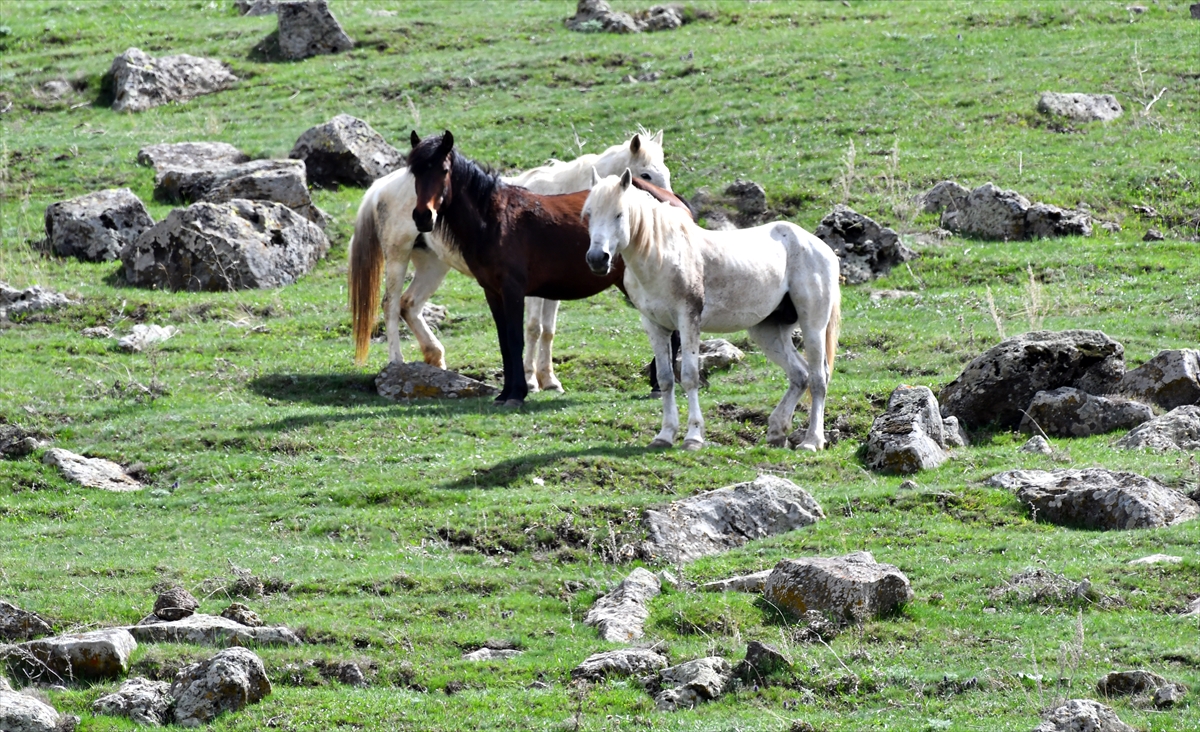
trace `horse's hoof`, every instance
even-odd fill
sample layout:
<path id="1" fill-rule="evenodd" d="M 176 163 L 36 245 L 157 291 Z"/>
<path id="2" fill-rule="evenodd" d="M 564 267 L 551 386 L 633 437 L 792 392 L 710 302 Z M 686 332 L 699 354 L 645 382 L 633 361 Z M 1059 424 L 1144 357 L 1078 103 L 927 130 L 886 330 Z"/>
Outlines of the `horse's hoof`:
<path id="1" fill-rule="evenodd" d="M 686 451 L 697 451 L 702 449 L 704 445 L 704 441 L 695 439 L 686 439 L 682 444 L 682 448 Z"/>
<path id="2" fill-rule="evenodd" d="M 539 387 L 536 383 L 532 382 L 527 382 L 527 393 L 535 393 L 539 391 Z"/>
<path id="3" fill-rule="evenodd" d="M 650 399 L 662 399 L 662 392 L 659 390 L 652 390 L 650 393 Z"/>
<path id="4" fill-rule="evenodd" d="M 780 448 L 786 447 L 787 443 L 786 435 L 774 438 L 768 438 L 766 441 L 769 446 Z"/>
<path id="5" fill-rule="evenodd" d="M 673 443 L 656 437 L 648 446 L 649 449 L 665 449 L 673 447 Z"/>
<path id="6" fill-rule="evenodd" d="M 544 391 L 551 392 L 564 393 L 564 389 L 561 383 L 557 379 L 543 384 L 540 388 Z"/>
<path id="7" fill-rule="evenodd" d="M 818 452 L 822 448 L 817 445 L 809 442 L 801 442 L 796 448 L 797 450 L 801 450 L 810 452 L 814 453 Z"/>
<path id="8" fill-rule="evenodd" d="M 517 409 L 523 406 L 524 402 L 523 400 L 510 398 L 503 402 L 502 406 L 505 408 Z"/>

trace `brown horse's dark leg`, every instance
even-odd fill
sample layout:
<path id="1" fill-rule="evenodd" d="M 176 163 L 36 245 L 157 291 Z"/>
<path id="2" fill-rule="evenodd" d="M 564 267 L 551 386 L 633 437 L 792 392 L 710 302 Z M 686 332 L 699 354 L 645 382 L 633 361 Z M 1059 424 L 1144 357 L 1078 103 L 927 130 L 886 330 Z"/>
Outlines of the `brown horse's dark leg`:
<path id="1" fill-rule="evenodd" d="M 496 293 L 489 290 L 485 293 L 496 326 L 503 364 L 503 389 L 495 401 L 510 406 L 519 406 L 527 395 L 527 385 L 525 381 L 522 358 L 524 334 L 524 300 L 523 293 L 513 295 Z"/>
<path id="2" fill-rule="evenodd" d="M 649 379 L 652 399 L 661 397 L 661 391 L 657 374 L 657 364 L 656 359 L 652 359 L 649 368 Z M 672 365 L 676 359 L 678 359 L 680 347 L 680 337 L 678 331 L 672 331 L 671 338 L 671 347 Z"/>

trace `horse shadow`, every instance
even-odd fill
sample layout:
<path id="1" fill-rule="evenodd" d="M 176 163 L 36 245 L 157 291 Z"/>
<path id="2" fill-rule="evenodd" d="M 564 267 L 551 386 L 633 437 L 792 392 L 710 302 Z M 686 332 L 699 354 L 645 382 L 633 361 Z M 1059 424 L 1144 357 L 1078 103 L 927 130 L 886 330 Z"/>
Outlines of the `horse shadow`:
<path id="1" fill-rule="evenodd" d="M 525 454 L 497 463 L 491 467 L 475 470 L 470 474 L 442 484 L 438 488 L 450 490 L 505 488 L 544 468 L 568 459 L 591 456 L 602 456 L 622 458 L 630 458 L 657 451 L 647 447 L 631 446 L 598 446 L 581 450 L 559 450 L 537 454 Z"/>

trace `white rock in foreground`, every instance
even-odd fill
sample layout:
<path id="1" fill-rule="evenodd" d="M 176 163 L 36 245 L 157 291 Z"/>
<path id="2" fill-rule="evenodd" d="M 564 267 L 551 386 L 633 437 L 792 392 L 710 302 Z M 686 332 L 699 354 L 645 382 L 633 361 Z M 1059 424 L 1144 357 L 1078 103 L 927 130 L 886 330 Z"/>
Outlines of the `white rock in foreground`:
<path id="1" fill-rule="evenodd" d="M 0 689 L 0 729 L 4 732 L 59 732 L 61 717 L 54 708 L 30 696 L 9 690 Z"/>
<path id="2" fill-rule="evenodd" d="M 126 628 L 134 637 L 143 643 L 188 643 L 200 645 L 223 645 L 235 638 L 240 642 L 253 642 L 264 645 L 298 645 L 302 642 L 291 630 L 283 626 L 250 627 L 225 617 L 197 613 L 175 621 L 165 621 L 152 613 L 136 625 Z"/>
<path id="3" fill-rule="evenodd" d="M 88 458 L 61 448 L 51 448 L 43 455 L 43 462 L 57 467 L 64 477 L 68 480 L 86 487 L 95 488 L 115 492 L 128 492 L 140 490 L 145 486 L 127 474 L 124 468 L 114 462 L 100 458 Z"/>
<path id="4" fill-rule="evenodd" d="M 585 617 L 584 623 L 597 628 L 603 641 L 626 642 L 642 637 L 644 621 L 649 617 L 648 601 L 660 593 L 661 586 L 657 577 L 645 569 L 638 567 L 611 592 L 597 599 Z"/>
<path id="5" fill-rule="evenodd" d="M 168 693 L 176 700 L 174 712 L 175 722 L 185 727 L 196 727 L 210 722 L 224 712 L 238 710 L 250 704 L 256 703 L 273 692 L 261 659 L 250 650 L 240 647 L 232 647 L 220 652 L 210 659 L 184 668 L 177 675 Z"/>
<path id="6" fill-rule="evenodd" d="M 678 709 L 691 708 L 702 702 L 718 698 L 731 682 L 732 672 L 730 664 L 723 658 L 714 656 L 698 659 L 664 669 L 659 674 L 659 682 L 662 689 L 655 698 L 657 708 L 664 711 L 673 711 Z"/>
<path id="7" fill-rule="evenodd" d="M 101 680 L 119 677 L 128 670 L 130 656 L 137 647 L 137 643 L 131 634 L 122 628 L 111 628 L 78 634 L 70 634 L 26 642 L 18 646 L 31 654 L 62 679 Z"/>
<path id="8" fill-rule="evenodd" d="M 1122 722 L 1112 709 L 1095 701 L 1086 699 L 1073 699 L 1047 713 L 1044 717 L 1044 721 L 1035 728 L 1033 732 L 1137 732 L 1134 728 Z"/>

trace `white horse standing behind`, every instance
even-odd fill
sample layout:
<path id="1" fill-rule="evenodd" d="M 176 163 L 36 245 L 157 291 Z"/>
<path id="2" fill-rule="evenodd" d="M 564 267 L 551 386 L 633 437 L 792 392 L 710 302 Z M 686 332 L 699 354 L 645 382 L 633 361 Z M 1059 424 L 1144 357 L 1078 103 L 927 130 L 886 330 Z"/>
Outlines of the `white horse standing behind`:
<path id="1" fill-rule="evenodd" d="M 375 181 L 365 194 L 358 213 L 349 254 L 349 284 L 356 362 L 365 364 L 379 306 L 380 274 L 384 274 L 385 329 L 390 362 L 402 362 L 398 323 L 402 317 L 418 341 L 425 362 L 445 369 L 445 349 L 423 319 L 422 308 L 452 268 L 472 277 L 462 257 L 435 233 L 425 234 L 426 247 L 416 245 L 419 234 L 411 214 L 416 204 L 415 184 L 406 166 Z M 571 162 L 557 161 L 502 180 L 544 195 L 571 193 L 590 189 L 592 170 L 614 175 L 626 169 L 657 186 L 670 190 L 670 173 L 665 164 L 661 130 L 652 135 L 643 129 L 625 143 L 607 148 L 603 153 L 585 155 Z M 526 298 L 525 360 L 524 369 L 530 392 L 542 389 L 562 391 L 561 384 L 553 372 L 552 347 L 559 301 Z M 405 291 L 404 283 L 409 263 L 413 264 L 413 280 Z"/>
<path id="2" fill-rule="evenodd" d="M 695 451 L 704 445 L 703 421 L 698 398 L 699 376 L 698 357 L 700 332 L 730 332 L 746 329 L 768 358 L 786 371 L 790 387 L 769 418 L 767 442 L 784 447 L 797 403 L 807 388 L 812 394 L 809 428 L 799 447 L 814 451 L 824 448 L 823 411 L 837 345 L 840 316 L 839 262 L 826 243 L 792 223 L 778 222 L 748 229 L 716 232 L 699 228 L 682 211 L 663 204 L 632 185 L 629 169 L 621 177 L 593 178 L 593 186 L 581 213 L 589 220 L 590 244 L 586 262 L 595 273 L 607 273 L 618 253 L 625 260 L 624 288 L 639 312 L 654 350 L 663 397 L 663 427 L 649 447 L 672 447 L 679 429 L 670 346 L 671 330 L 680 332 L 682 360 L 680 380 L 688 398 L 688 426 L 683 448 Z M 790 337 L 797 320 L 803 331 L 806 360 L 799 355 Z"/>

